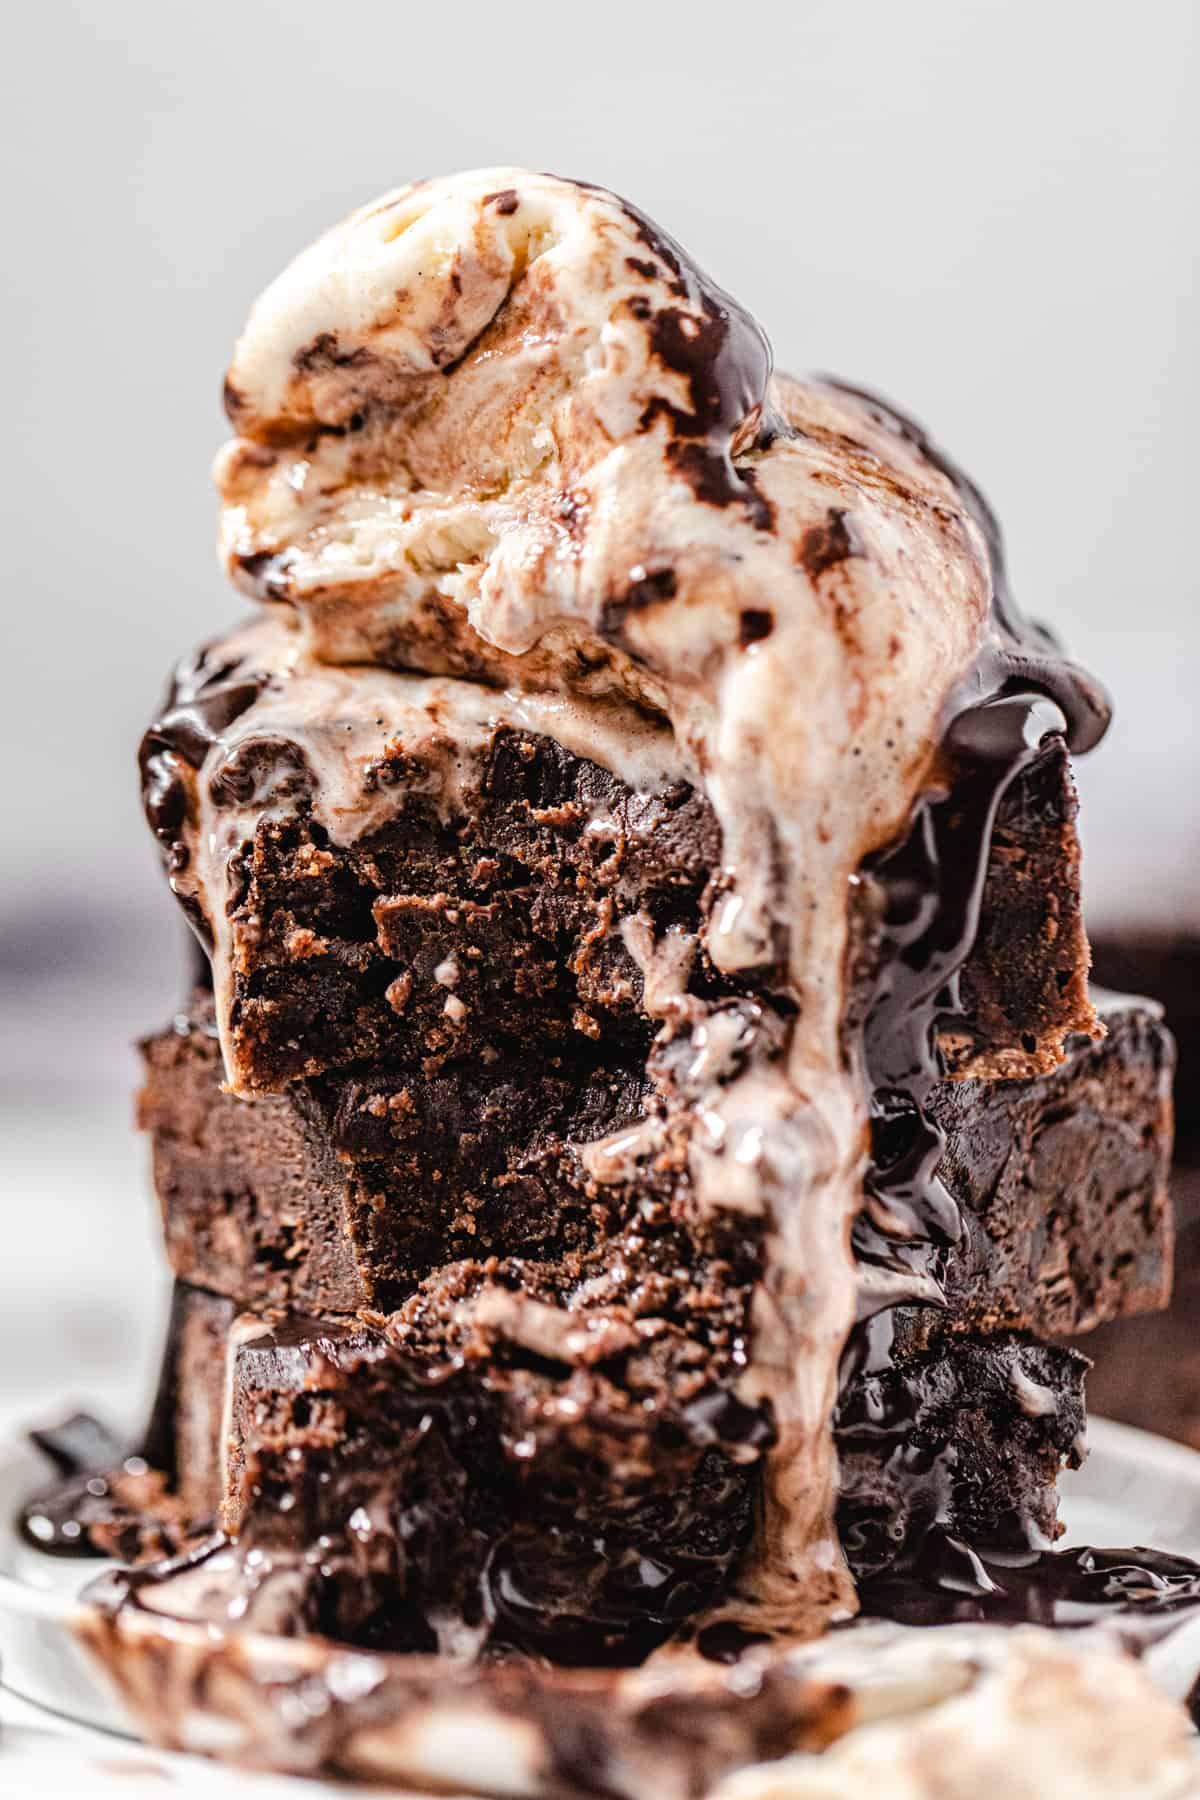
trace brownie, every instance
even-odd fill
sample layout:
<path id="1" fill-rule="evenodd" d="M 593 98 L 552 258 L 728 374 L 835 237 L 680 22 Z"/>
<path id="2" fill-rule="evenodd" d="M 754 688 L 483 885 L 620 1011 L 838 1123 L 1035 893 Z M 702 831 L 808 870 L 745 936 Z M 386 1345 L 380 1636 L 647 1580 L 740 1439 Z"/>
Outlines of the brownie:
<path id="1" fill-rule="evenodd" d="M 307 1630 L 380 1647 L 471 1655 L 491 1643 L 571 1662 L 636 1661 L 721 1592 L 752 1525 L 758 1459 L 772 1438 L 768 1423 L 728 1397 L 705 1392 L 683 1398 L 618 1341 L 590 1344 L 572 1368 L 509 1340 L 454 1339 L 455 1296 L 443 1296 L 441 1344 L 406 1342 L 354 1319 L 256 1318 L 222 1298 L 176 1287 L 175 1412 L 195 1505 L 238 1537 L 244 1616 L 290 1631 Z M 211 1433 L 197 1462 L 198 1418 Z"/>
<path id="2" fill-rule="evenodd" d="M 237 1091 L 280 1091 L 295 1079 L 352 1069 L 435 1071 L 466 1056 L 507 1065 L 535 1050 L 566 1072 L 596 1056 L 611 1075 L 643 1082 L 650 1036 L 641 968 L 624 934 L 630 920 L 645 920 L 657 938 L 675 927 L 699 939 L 688 990 L 705 1003 L 746 996 L 777 1011 L 784 955 L 738 983 L 720 975 L 706 957 L 704 935 L 720 891 L 721 833 L 709 802 L 685 781 L 643 792 L 548 737 L 499 724 L 481 747 L 449 749 L 438 736 L 435 711 L 412 744 L 388 734 L 346 700 L 346 728 L 377 749 L 360 774 L 359 808 L 368 815 L 386 795 L 386 822 L 340 845 L 314 817 L 315 780 L 298 737 L 254 735 L 207 775 L 209 801 L 240 824 L 229 862 L 221 932 L 228 941 L 226 1056 Z M 1065 744 L 1053 736 L 1002 795 L 987 870 L 980 929 L 961 981 L 970 1016 L 947 1032 L 943 1053 L 958 1073 L 1015 1075 L 1054 1066 L 1068 1033 L 1094 1027 L 1086 989 L 1089 955 L 1080 912 L 1076 800 Z M 147 808 L 171 871 L 187 865 L 191 790 L 178 771 L 198 755 L 196 715 L 246 706 L 247 670 L 219 661 L 182 667 L 164 714 L 149 730 L 141 751 Z"/>
<path id="3" fill-rule="evenodd" d="M 1089 1387 L 1097 1413 L 1200 1447 L 1200 1200 L 1200 936 L 1182 925 L 1177 930 L 1129 930 L 1100 938 L 1096 960 L 1103 979 L 1115 986 L 1136 980 L 1162 1003 L 1178 1047 L 1178 1073 L 1175 1086 L 1175 1154 L 1170 1176 L 1171 1199 L 1177 1222 L 1174 1287 L 1169 1309 L 1161 1313 L 1108 1323 L 1090 1337 L 1086 1348 L 1096 1363 Z"/>
<path id="4" fill-rule="evenodd" d="M 139 1111 L 155 1142 L 155 1168 L 169 1255 L 179 1275 L 240 1298 L 293 1298 L 299 1306 L 348 1310 L 364 1304 L 389 1306 L 431 1270 L 454 1258 L 507 1250 L 520 1257 L 587 1249 L 620 1227 L 621 1206 L 615 1195 L 600 1196 L 573 1146 L 602 1139 L 643 1115 L 646 1085 L 588 1052 L 573 1061 L 537 1049 L 487 1065 L 471 1057 L 425 1074 L 419 1065 L 398 1074 L 366 1073 L 293 1084 L 284 1094 L 246 1102 L 221 1091 L 221 1057 L 203 996 L 196 1010 L 145 1046 L 147 1079 Z"/>
<path id="5" fill-rule="evenodd" d="M 146 1076 L 139 1116 L 152 1135 L 155 1175 L 171 1262 L 178 1277 L 246 1302 L 348 1312 L 368 1305 L 388 1312 L 441 1264 L 508 1256 L 523 1283 L 533 1262 L 550 1297 L 568 1297 L 607 1263 L 634 1216 L 607 1188 L 588 1196 L 585 1173 L 569 1147 L 636 1113 L 633 1094 L 610 1089 L 556 1112 L 554 1087 L 533 1055 L 490 1087 L 494 1115 L 478 1099 L 485 1086 L 478 1071 L 401 1084 L 326 1077 L 249 1103 L 224 1092 L 209 1000 L 199 993 L 191 1012 L 144 1046 Z M 1170 1219 L 1164 1182 L 1170 1137 L 1171 1040 L 1152 1006 L 1115 1001 L 1101 1009 L 1108 1035 L 1097 1042 L 1076 1037 L 1059 1069 L 1024 1081 L 944 1080 L 929 1107 L 946 1140 L 941 1172 L 963 1216 L 963 1236 L 945 1255 L 946 1310 L 906 1309 L 896 1317 L 900 1348 L 917 1349 L 948 1322 L 958 1328 L 1022 1327 L 1048 1337 L 1087 1329 L 1101 1320 L 1162 1305 L 1169 1290 Z M 697 1226 L 677 1204 L 658 1215 L 642 1194 L 635 1215 L 644 1243 L 660 1242 L 659 1262 L 694 1256 Z M 740 1246 L 707 1232 L 707 1248 L 726 1281 L 740 1263 L 742 1280 L 754 1280 L 753 1233 L 743 1223 Z M 397 1134 L 393 1105 L 401 1090 L 407 1097 Z"/>
<path id="6" fill-rule="evenodd" d="M 513 1358 L 510 1346 L 450 1347 L 443 1309 L 441 1355 L 356 1320 L 239 1315 L 233 1302 L 181 1286 L 177 1291 L 176 1407 L 181 1441 L 188 1443 L 193 1496 L 238 1540 L 238 1614 L 370 1645 L 471 1656 L 507 1646 L 565 1661 L 637 1661 L 725 1592 L 749 1534 L 769 1431 L 729 1399 L 682 1402 L 668 1386 L 653 1387 L 616 1343 L 566 1380 L 545 1352 Z M 1016 1334 L 949 1342 L 846 1385 L 836 1423 L 844 1479 L 839 1521 L 852 1569 L 863 1575 L 913 1559 L 932 1529 L 968 1533 L 979 1545 L 1002 1550 L 1037 1548 L 1056 1535 L 1054 1482 L 1062 1464 L 1079 1459 L 1084 1358 Z M 209 1441 L 207 1467 L 195 1462 L 196 1418 L 222 1425 Z"/>
<path id="7" fill-rule="evenodd" d="M 1095 947 L 1096 975 L 1104 985 L 1115 991 L 1150 995 L 1160 1003 L 1178 1048 L 1178 1072 L 1175 1087 L 1175 1133 L 1178 1163 L 1185 1169 L 1200 1163 L 1200 933 L 1182 920 L 1175 929 L 1142 929 L 1100 933 Z"/>
<path id="8" fill-rule="evenodd" d="M 1109 1322 L 1089 1336 L 1085 1348 L 1096 1361 L 1089 1389 L 1092 1408 L 1101 1415 L 1173 1438 L 1200 1449 L 1200 1304 L 1200 1162 L 1185 1158 L 1172 1172 L 1170 1185 L 1177 1226 L 1174 1291 L 1168 1311 Z"/>
<path id="9" fill-rule="evenodd" d="M 804 1538 L 810 1499 L 829 1534 L 830 1416 L 807 1420 L 797 1358 L 823 1271 L 801 1265 L 787 1213 L 811 1147 L 802 1142 L 803 1090 L 779 1079 L 796 1049 L 796 994 L 785 927 L 710 957 L 709 934 L 731 930 L 721 839 L 712 806 L 663 753 L 612 758 L 632 782 L 527 726 L 508 695 L 486 712 L 465 692 L 334 680 L 336 710 L 312 731 L 323 676 L 275 686 L 230 643 L 191 665 L 142 749 L 147 803 L 175 884 L 213 948 L 213 1010 L 151 1046 L 143 1119 L 152 1129 L 170 1256 L 180 1276 L 237 1300 L 322 1315 L 360 1311 L 417 1365 L 477 1361 L 492 1395 L 540 1395 L 529 1470 L 572 1467 L 558 1482 L 585 1511 L 604 1504 L 605 1470 L 629 1468 L 669 1544 L 692 1481 L 724 1473 L 661 1456 L 657 1427 L 740 1468 L 769 1450 L 770 1472 L 744 1514 L 755 1548 L 742 1567 L 748 1612 L 765 1621 L 763 1553 L 778 1566 L 777 1619 L 795 1618 L 784 1538 Z M 968 1258 L 956 1292 L 957 1198 L 932 1179 L 941 1130 L 922 1102 L 939 1078 L 1039 1077 L 1059 1063 L 1066 1040 L 1095 1031 L 1079 905 L 1074 791 L 1063 737 L 1035 735 L 1036 705 L 1024 691 L 967 706 L 904 830 L 851 884 L 842 1023 L 847 1066 L 861 1060 L 869 1091 L 872 1166 L 853 1246 L 869 1341 L 853 1343 L 848 1365 L 874 1371 L 888 1334 L 902 1357 L 945 1329 L 1024 1316 L 1028 1292 L 993 1293 Z M 844 1570 L 812 1567 L 815 1612 L 851 1603 Z M 778 1132 L 737 1124 L 712 1156 L 703 1144 L 731 1115 L 784 1108 Z M 727 1564 L 690 1610 L 741 1599 Z M 937 1324 L 890 1308 L 945 1293 Z M 781 1498 L 806 1454 L 822 1465 L 799 1498 Z M 826 1334 L 822 1389 L 833 1401 L 838 1344 Z M 614 1645 L 667 1626 L 614 1624 Z M 849 1271 L 840 1271 L 839 1334 L 846 1328 Z M 603 1629 L 590 1654 L 616 1654 Z"/>
<path id="10" fill-rule="evenodd" d="M 963 1235 L 945 1253 L 944 1280 L 948 1309 L 898 1308 L 892 1316 L 897 1351 L 913 1352 L 946 1328 L 990 1331 L 1018 1327 L 1048 1338 L 1090 1331 L 1103 1321 L 1152 1311 L 1166 1305 L 1171 1290 L 1174 1226 L 1167 1185 L 1172 1136 L 1173 1040 L 1155 1003 L 1096 992 L 1093 999 L 1107 1035 L 1097 1041 L 1074 1038 L 1060 1067 L 1033 1079 L 1001 1081 L 955 1080 L 940 1082 L 929 1099 L 929 1112 L 946 1139 L 940 1174 L 958 1205 Z"/>
<path id="11" fill-rule="evenodd" d="M 539 1241 L 506 1255 L 503 1180 L 492 1240 L 440 1228 L 438 1184 L 428 1179 L 412 1198 L 433 1263 L 402 1283 L 372 1265 L 393 1190 L 375 1203 L 370 1234 L 356 1233 L 355 1163 L 313 1097 L 337 1091 L 329 1075 L 247 1102 L 223 1090 L 210 996 L 198 992 L 191 1012 L 147 1045 L 143 1119 L 152 1131 L 164 1219 L 178 1272 L 225 1295 L 179 1286 L 177 1303 L 179 1475 L 198 1513 L 216 1511 L 237 1537 L 255 1616 L 356 1641 L 410 1649 L 516 1647 L 560 1660 L 634 1660 L 727 1594 L 754 1518 L 763 1456 L 774 1440 L 770 1407 L 748 1408 L 735 1395 L 759 1260 L 747 1223 L 723 1243 L 678 1207 L 655 1209 L 644 1190 L 628 1215 L 605 1194 L 572 1229 L 551 1209 Z M 942 1267 L 947 1308 L 895 1308 L 848 1354 L 835 1428 L 842 1475 L 839 1528 L 854 1573 L 870 1577 L 915 1559 L 934 1531 L 1004 1552 L 1053 1541 L 1058 1469 L 1080 1457 L 1084 1359 L 1034 1339 L 1161 1302 L 1169 1275 L 1170 1221 L 1163 1180 L 1170 1130 L 1171 1041 L 1153 1005 L 1105 999 L 1103 1039 L 1074 1038 L 1059 1069 L 1027 1080 L 944 1080 L 929 1107 L 946 1140 L 942 1170 L 965 1226 Z M 288 1615 L 278 1612 L 301 1558 L 302 1598 Z M 316 1539 L 328 1540 L 315 1573 L 300 1552 Z M 526 1148 L 508 1120 L 509 1152 L 518 1166 Z M 431 1167 L 458 1153 L 453 1133 Z"/>
<path id="12" fill-rule="evenodd" d="M 1060 740 L 1051 743 L 1005 792 L 992 830 L 976 935 L 959 978 L 962 1019 L 942 1035 L 941 1048 L 948 1073 L 1017 1077 L 1052 1068 L 1068 1031 L 1090 1024 L 1087 984 L 1090 959 L 1080 906 L 1080 849 L 1076 831 L 1077 797 L 1065 749 Z"/>

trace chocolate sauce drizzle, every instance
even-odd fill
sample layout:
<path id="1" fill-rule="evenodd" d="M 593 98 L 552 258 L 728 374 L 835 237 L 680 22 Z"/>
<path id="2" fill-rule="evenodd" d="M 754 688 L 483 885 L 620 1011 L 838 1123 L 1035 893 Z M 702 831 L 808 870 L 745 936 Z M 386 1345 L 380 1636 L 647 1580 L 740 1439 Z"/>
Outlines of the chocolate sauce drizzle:
<path id="1" fill-rule="evenodd" d="M 1090 673 L 1066 657 L 1052 629 L 1025 614 L 1012 596 L 1000 523 L 981 490 L 916 420 L 873 392 L 829 375 L 819 378 L 828 385 L 861 401 L 880 424 L 917 449 L 921 456 L 949 480 L 980 531 L 987 548 L 992 584 L 991 609 L 993 618 L 1004 639 L 1003 647 L 985 651 L 968 680 L 967 689 L 975 704 L 986 706 L 990 699 L 1035 691 L 1054 701 L 1066 718 L 1068 747 L 1077 755 L 1097 747 L 1111 722 L 1111 701 L 1103 685 Z M 966 694 L 959 701 L 966 707 Z"/>
<path id="2" fill-rule="evenodd" d="M 878 1616 L 910 1625 L 965 1623 L 1035 1624 L 1054 1629 L 1081 1628 L 1107 1619 L 1130 1625 L 1144 1645 L 1200 1610 L 1200 1564 L 1191 1558 L 1141 1546 L 1101 1549 L 1088 1546 L 1001 1560 L 947 1535 L 928 1539 L 922 1555 L 908 1571 L 889 1571 L 860 1585 L 864 1619 Z"/>
<path id="3" fill-rule="evenodd" d="M 25 1503 L 18 1516 L 18 1529 L 28 1544 L 55 1557 L 93 1557 L 113 1553 L 125 1559 L 137 1555 L 144 1532 L 140 1512 L 120 1496 L 124 1476 L 137 1482 L 149 1472 L 148 1462 L 93 1417 L 79 1412 L 54 1427 L 29 1432 L 30 1440 L 56 1466 L 60 1479 L 54 1486 Z"/>
<path id="4" fill-rule="evenodd" d="M 1013 780 L 1036 759 L 1047 739 L 1066 729 L 1061 713 L 1039 694 L 996 696 L 953 715 L 944 737 L 942 753 L 951 772 L 943 786 L 921 799 L 905 838 L 870 862 L 863 873 L 882 899 L 877 973 L 863 1028 L 863 1056 L 871 1087 L 872 1148 L 865 1207 L 854 1227 L 853 1242 L 858 1261 L 884 1277 L 863 1286 L 860 1317 L 864 1323 L 902 1300 L 938 1301 L 946 1254 L 958 1241 L 963 1227 L 957 1205 L 937 1173 L 946 1140 L 926 1108 L 934 1086 L 946 1076 L 938 1035 L 963 1017 L 958 980 L 976 936 L 992 831 L 999 803 Z M 875 1330 L 872 1349 L 883 1349 L 882 1333 Z M 855 1348 L 860 1357 L 865 1343 L 860 1333 Z"/>
<path id="5" fill-rule="evenodd" d="M 893 1308 L 908 1301 L 939 1304 L 947 1254 L 963 1231 L 958 1206 L 937 1173 L 946 1140 L 926 1107 L 934 1085 L 946 1075 L 939 1035 L 964 1017 L 959 991 L 960 974 L 974 943 L 994 821 L 1005 791 L 1058 736 L 1077 754 L 1095 747 L 1108 727 L 1111 708 L 1103 687 L 1063 657 L 1050 631 L 1024 618 L 1010 596 L 998 523 L 979 491 L 915 423 L 863 391 L 833 383 L 858 396 L 952 480 L 983 534 L 991 558 L 994 618 L 1002 643 L 985 651 L 951 703 L 941 745 L 945 781 L 918 802 L 904 838 L 873 859 L 863 873 L 878 895 L 880 916 L 877 970 L 862 1029 L 863 1060 L 871 1087 L 871 1154 L 864 1207 L 851 1239 L 858 1263 L 878 1278 L 863 1284 L 859 1321 L 845 1350 L 843 1377 L 890 1368 Z M 1113 1620 L 1134 1648 L 1144 1647 L 1200 1611 L 1200 1561 L 1142 1547 L 1047 1550 L 1031 1541 L 1026 1553 L 974 1547 L 948 1531 L 933 1511 L 889 1567 L 860 1581 L 861 1616 L 917 1625 L 971 1622 L 1031 1623 L 1062 1630 Z M 902 1435 L 902 1418 L 872 1418 L 875 1433 Z M 906 1477 L 898 1463 L 892 1471 L 918 1488 L 929 1474 L 915 1463 Z"/>
<path id="6" fill-rule="evenodd" d="M 1097 682 L 1062 656 L 1049 632 L 1025 619 L 1010 596 L 999 525 L 980 492 L 916 423 L 864 391 L 833 383 L 864 401 L 879 422 L 905 439 L 951 480 L 985 540 L 991 565 L 993 619 L 998 641 L 986 649 L 949 703 L 939 756 L 941 780 L 917 802 L 905 836 L 870 860 L 862 872 L 879 910 L 875 974 L 862 1025 L 862 1056 L 870 1090 L 871 1151 L 863 1209 L 853 1227 L 852 1245 L 860 1271 L 859 1316 L 843 1355 L 842 1392 L 852 1376 L 890 1370 L 895 1307 L 904 1304 L 943 1305 L 947 1257 L 964 1230 L 958 1205 L 938 1174 L 946 1139 L 927 1107 L 933 1088 L 946 1074 L 939 1037 L 964 1019 L 959 977 L 978 933 L 980 908 L 997 809 L 1009 786 L 1059 738 L 1080 753 L 1097 743 L 1109 723 L 1110 702 Z M 920 1505 L 927 1471 L 896 1458 L 892 1472 L 912 1489 L 915 1540 L 898 1546 L 895 1568 L 906 1571 L 946 1535 L 936 1516 Z M 901 1441 L 906 1420 L 901 1416 L 873 1420 L 872 1429 Z M 1042 1548 L 1030 1538 L 1030 1554 Z"/>
<path id="7" fill-rule="evenodd" d="M 931 1090 L 947 1073 L 938 1046 L 939 1033 L 964 1018 L 958 980 L 975 940 L 994 822 L 1004 792 L 1057 735 L 1077 754 L 1100 742 L 1112 712 L 1101 684 L 1062 655 L 1049 631 L 1025 618 L 1011 597 L 999 524 L 980 491 L 919 424 L 866 390 L 832 379 L 828 384 L 861 400 L 879 422 L 912 445 L 951 481 L 986 542 L 990 565 L 992 614 L 999 642 L 986 648 L 949 703 L 941 745 L 942 780 L 918 801 L 904 838 L 869 861 L 863 872 L 879 898 L 880 924 L 875 977 L 862 1031 L 863 1058 L 871 1090 L 872 1147 L 864 1210 L 854 1228 L 857 1260 L 883 1277 L 864 1286 L 861 1325 L 849 1348 L 850 1366 L 862 1367 L 887 1354 L 886 1311 L 901 1299 L 937 1301 L 946 1255 L 963 1230 L 956 1204 L 937 1174 L 945 1139 L 926 1109 Z"/>
<path id="8" fill-rule="evenodd" d="M 160 713 L 142 738 L 138 757 L 144 813 L 160 849 L 168 882 L 192 928 L 207 951 L 212 949 L 211 927 L 197 898 L 181 889 L 180 879 L 188 868 L 189 854 L 182 832 L 192 810 L 191 784 L 216 738 L 252 706 L 267 684 L 268 677 L 248 671 L 242 662 L 228 660 L 217 641 L 183 658 L 175 668 Z"/>
<path id="9" fill-rule="evenodd" d="M 772 503 L 759 490 L 753 469 L 737 468 L 732 452 L 736 437 L 748 447 L 765 445 L 782 427 L 770 411 L 767 393 L 772 371 L 771 343 L 757 320 L 697 266 L 680 244 L 632 203 L 620 197 L 619 204 L 635 226 L 649 257 L 628 259 L 633 270 L 648 281 L 658 281 L 665 266 L 668 289 L 680 304 L 655 309 L 643 295 L 630 302 L 637 316 L 646 322 L 652 350 L 665 367 L 685 378 L 691 398 L 690 410 L 657 395 L 646 408 L 639 423 L 648 430 L 660 416 L 666 418 L 671 429 L 665 455 L 701 500 L 717 506 L 742 505 L 756 529 L 771 530 L 774 522 Z M 598 192 L 593 183 L 575 182 L 576 186 Z"/>

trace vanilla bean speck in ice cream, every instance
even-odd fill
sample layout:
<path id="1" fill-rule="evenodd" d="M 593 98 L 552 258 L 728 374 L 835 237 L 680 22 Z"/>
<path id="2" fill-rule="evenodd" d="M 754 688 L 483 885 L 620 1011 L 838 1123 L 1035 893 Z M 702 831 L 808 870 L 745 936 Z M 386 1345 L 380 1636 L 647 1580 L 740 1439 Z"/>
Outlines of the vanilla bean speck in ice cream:
<path id="1" fill-rule="evenodd" d="M 865 860 L 903 832 L 917 801 L 943 779 L 947 722 L 1020 684 L 1051 695 L 1077 748 L 1103 730 L 1104 704 L 1008 606 L 991 521 L 977 495 L 904 419 L 837 383 L 776 376 L 761 328 L 633 206 L 590 185 L 504 167 L 414 184 L 358 211 L 302 254 L 256 303 L 229 368 L 225 400 L 235 436 L 218 458 L 222 556 L 235 581 L 274 615 L 223 648 L 238 697 L 192 757 L 188 806 L 160 805 L 187 845 L 172 880 L 212 943 L 220 1024 L 228 1041 L 231 760 L 258 736 L 286 736 L 304 755 L 306 799 L 335 844 L 376 826 L 387 797 L 366 798 L 354 708 L 442 746 L 444 779 L 497 720 L 548 730 L 638 788 L 686 780 L 712 806 L 722 839 L 698 943 L 624 931 L 662 1038 L 693 1029 L 689 1171 L 699 1207 L 753 1218 L 766 1246 L 742 1381 L 746 1400 L 771 1405 L 779 1437 L 769 1456 L 759 1523 L 730 1611 L 763 1627 L 810 1633 L 855 1606 L 833 1523 L 836 1478 L 831 1429 L 841 1360 L 862 1286 L 849 1241 L 868 1169 L 870 1083 L 848 1018 L 857 880 Z M 697 954 L 721 977 L 755 972 L 779 994 L 788 1040 L 754 1054 L 700 1013 L 686 973 Z M 599 1182 L 637 1151 L 637 1132 L 581 1149 Z"/>

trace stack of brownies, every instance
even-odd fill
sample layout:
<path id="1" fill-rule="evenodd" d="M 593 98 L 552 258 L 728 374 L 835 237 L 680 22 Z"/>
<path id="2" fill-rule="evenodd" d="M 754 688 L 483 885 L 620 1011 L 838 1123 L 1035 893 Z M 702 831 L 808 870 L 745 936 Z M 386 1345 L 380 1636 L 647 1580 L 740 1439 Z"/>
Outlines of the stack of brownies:
<path id="1" fill-rule="evenodd" d="M 141 751 L 148 817 L 210 966 L 180 1016 L 147 1043 L 141 1109 L 176 1287 L 165 1391 L 173 1485 L 185 1518 L 225 1533 L 228 1617 L 460 1659 L 518 1651 L 572 1663 L 634 1662 L 676 1636 L 719 1654 L 758 1632 L 816 1631 L 897 1571 L 953 1581 L 975 1553 L 1036 1554 L 1056 1537 L 1056 1477 L 1085 1454 L 1084 1359 L 1064 1341 L 1102 1321 L 1163 1305 L 1169 1288 L 1170 1037 L 1147 1004 L 1089 995 L 1069 752 L 1103 730 L 1103 698 L 1006 599 L 996 528 L 977 493 L 906 419 L 857 391 L 773 377 L 762 333 L 640 213 L 598 190 L 505 170 L 403 190 L 323 240 L 260 301 L 232 368 L 226 401 L 237 437 L 219 464 L 227 564 L 261 614 L 183 664 Z"/>

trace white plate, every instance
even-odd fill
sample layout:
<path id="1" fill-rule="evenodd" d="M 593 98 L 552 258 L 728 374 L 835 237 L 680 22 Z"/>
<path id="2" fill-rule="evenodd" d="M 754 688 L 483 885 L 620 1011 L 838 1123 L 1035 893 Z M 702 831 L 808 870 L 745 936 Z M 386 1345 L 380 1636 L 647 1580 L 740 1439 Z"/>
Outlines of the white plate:
<path id="1" fill-rule="evenodd" d="M 12 1523 L 20 1502 L 46 1480 L 46 1466 L 24 1449 L 10 1446 L 0 1457 L 0 1671 L 4 1688 L 21 1699 L 20 1722 L 0 1736 L 0 1793 L 15 1797 L 42 1791 L 34 1780 L 34 1768 L 89 1770 L 87 1795 L 121 1791 L 143 1764 L 170 1765 L 173 1776 L 186 1770 L 185 1791 L 271 1800 L 280 1793 L 345 1794 L 345 1788 L 274 1777 L 244 1776 L 190 1759 L 141 1750 L 128 1742 L 130 1726 L 113 1692 L 72 1631 L 79 1587 L 106 1565 L 44 1556 L 25 1544 Z M 1132 1428 L 1095 1419 L 1090 1426 L 1091 1455 L 1081 1470 L 1064 1476 L 1062 1515 L 1068 1528 L 1062 1544 L 1145 1545 L 1200 1557 L 1200 1454 Z M 1200 1626 L 1181 1629 L 1147 1659 L 1157 1679 L 1178 1696 L 1189 1690 L 1200 1663 Z M 28 1770 L 28 1785 L 17 1781 Z"/>

